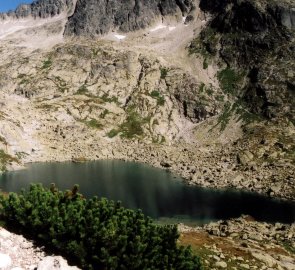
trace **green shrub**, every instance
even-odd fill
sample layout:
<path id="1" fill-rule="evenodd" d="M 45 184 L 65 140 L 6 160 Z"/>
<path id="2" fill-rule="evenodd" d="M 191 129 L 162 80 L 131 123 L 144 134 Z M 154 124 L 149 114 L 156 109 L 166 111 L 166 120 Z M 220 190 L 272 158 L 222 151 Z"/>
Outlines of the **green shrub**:
<path id="1" fill-rule="evenodd" d="M 177 245 L 178 234 L 177 227 L 171 225 L 161 226 L 155 225 L 151 219 L 144 216 L 140 210 L 135 211 L 122 207 L 120 203 L 103 199 L 94 198 L 87 200 L 78 192 L 77 185 L 70 191 L 62 192 L 57 190 L 53 183 L 50 189 L 46 189 L 39 185 L 33 184 L 28 191 L 23 191 L 19 194 L 11 193 L 7 196 L 0 196 L 0 202 L 1 206 L 0 211 L 1 217 L 11 223 L 16 224 L 28 231 L 76 261 L 78 265 L 84 269 L 161 269 L 196 270 L 201 269 L 199 258 L 193 256 L 190 249 Z"/>

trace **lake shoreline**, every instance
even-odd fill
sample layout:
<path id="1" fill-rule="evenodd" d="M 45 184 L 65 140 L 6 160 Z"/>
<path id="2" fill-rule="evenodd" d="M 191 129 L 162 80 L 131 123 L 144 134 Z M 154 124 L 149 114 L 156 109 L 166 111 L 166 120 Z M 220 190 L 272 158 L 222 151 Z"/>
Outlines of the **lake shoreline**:
<path id="1" fill-rule="evenodd" d="M 66 152 L 74 152 L 68 150 L 51 155 L 44 153 L 39 157 L 33 157 L 29 160 L 24 160 L 23 165 L 39 162 L 79 162 L 103 160 L 117 160 L 138 162 L 169 171 L 176 175 L 180 176 L 186 184 L 217 189 L 231 189 L 248 191 L 253 193 L 262 194 L 272 198 L 295 201 L 295 191 L 290 182 L 283 181 L 284 173 L 291 171 L 293 164 L 290 167 L 258 165 L 243 166 L 237 162 L 236 156 L 232 155 L 229 150 L 225 149 L 207 148 L 209 149 L 197 148 L 193 149 L 190 144 L 181 143 L 176 145 L 147 144 L 139 142 L 121 142 L 116 144 L 107 144 L 105 148 L 98 146 L 80 155 L 70 155 Z M 10 170 L 20 169 L 19 165 L 7 168 Z M 276 175 L 280 177 L 274 179 Z"/>

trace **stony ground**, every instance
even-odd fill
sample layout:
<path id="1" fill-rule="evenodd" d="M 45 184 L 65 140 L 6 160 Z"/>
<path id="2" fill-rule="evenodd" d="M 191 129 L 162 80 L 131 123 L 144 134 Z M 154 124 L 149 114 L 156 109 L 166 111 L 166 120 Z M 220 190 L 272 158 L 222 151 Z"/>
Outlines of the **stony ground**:
<path id="1" fill-rule="evenodd" d="M 180 244 L 191 245 L 195 253 L 200 255 L 205 269 L 211 270 L 216 269 L 242 270 L 246 269 L 269 270 L 291 270 L 295 269 L 295 223 L 288 225 L 276 223 L 272 224 L 261 222 L 257 222 L 248 217 L 242 217 L 237 219 L 233 219 L 226 221 L 221 221 L 208 224 L 203 227 L 192 228 L 183 226 L 180 226 L 181 235 L 180 240 Z"/>
<path id="2" fill-rule="evenodd" d="M 78 267 L 70 267 L 67 263 L 62 257 L 58 256 L 50 256 L 44 252 L 44 247 L 38 247 L 34 245 L 33 241 L 27 239 L 20 235 L 10 232 L 5 229 L 0 227 L 0 269 L 3 270 L 52 270 L 56 269 L 69 270 L 78 270 Z"/>

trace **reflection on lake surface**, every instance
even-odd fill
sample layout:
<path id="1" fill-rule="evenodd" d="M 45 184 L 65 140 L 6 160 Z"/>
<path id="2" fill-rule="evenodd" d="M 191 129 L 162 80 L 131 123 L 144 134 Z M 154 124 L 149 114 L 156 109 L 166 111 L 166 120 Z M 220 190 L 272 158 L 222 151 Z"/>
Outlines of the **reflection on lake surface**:
<path id="1" fill-rule="evenodd" d="M 79 184 L 81 193 L 88 197 L 97 196 L 122 201 L 124 206 L 135 209 L 141 208 L 145 214 L 157 219 L 188 223 L 202 223 L 214 220 L 238 217 L 242 214 L 248 214 L 261 221 L 278 222 L 295 222 L 295 203 L 279 201 L 258 195 L 234 191 L 220 191 L 185 185 L 180 178 L 166 171 L 138 163 L 110 160 L 81 163 L 66 162 L 62 163 L 40 163 L 30 164 L 27 170 L 11 172 L 0 175 L 0 188 L 5 191 L 18 191 L 22 188 L 27 188 L 30 183 L 43 183 L 44 186 L 49 186 L 53 181 L 60 190 L 71 189 L 74 184 Z"/>

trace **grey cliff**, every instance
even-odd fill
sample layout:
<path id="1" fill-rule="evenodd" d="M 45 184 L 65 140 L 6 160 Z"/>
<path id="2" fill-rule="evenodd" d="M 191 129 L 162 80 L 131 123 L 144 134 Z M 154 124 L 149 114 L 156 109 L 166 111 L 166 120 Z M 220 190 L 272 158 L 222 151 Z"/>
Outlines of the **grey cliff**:
<path id="1" fill-rule="evenodd" d="M 181 19 L 181 16 L 187 15 L 193 7 L 193 0 L 148 0 L 127 0 L 123 1 L 115 0 L 78 0 L 75 11 L 72 17 L 70 17 L 66 26 L 65 33 L 67 35 L 99 35 L 107 33 L 113 29 L 117 29 L 123 32 L 133 31 L 145 28 L 155 21 L 157 19 L 171 15 L 176 16 L 176 19 Z"/>

